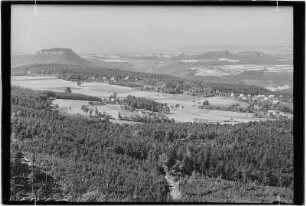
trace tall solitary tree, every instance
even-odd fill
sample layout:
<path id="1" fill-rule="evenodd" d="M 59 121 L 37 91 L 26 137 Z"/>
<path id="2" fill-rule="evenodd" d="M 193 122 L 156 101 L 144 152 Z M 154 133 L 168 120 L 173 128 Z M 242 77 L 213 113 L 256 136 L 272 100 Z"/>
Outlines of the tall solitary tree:
<path id="1" fill-rule="evenodd" d="M 70 87 L 65 87 L 65 90 L 63 90 L 67 93 L 71 93 L 72 92 Z"/>
<path id="2" fill-rule="evenodd" d="M 203 102 L 203 106 L 205 106 L 210 105 L 208 100 L 206 100 Z"/>

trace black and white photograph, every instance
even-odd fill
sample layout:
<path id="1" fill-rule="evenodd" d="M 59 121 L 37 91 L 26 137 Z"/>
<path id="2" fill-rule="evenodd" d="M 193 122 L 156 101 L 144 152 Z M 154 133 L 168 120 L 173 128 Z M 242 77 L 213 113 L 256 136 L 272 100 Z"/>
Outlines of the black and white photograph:
<path id="1" fill-rule="evenodd" d="M 10 67 L 6 68 L 10 73 L 10 100 L 5 100 L 9 105 L 8 133 L 6 137 L 8 159 L 2 159 L 7 165 L 7 187 L 2 189 L 8 192 L 7 200 L 12 203 L 65 203 L 184 203 L 243 204 L 247 203 L 278 204 L 295 204 L 296 142 L 297 138 L 304 138 L 302 130 L 299 136 L 295 136 L 295 122 L 296 107 L 294 73 L 303 70 L 294 63 L 296 59 L 294 20 L 294 9 L 292 5 L 213 5 L 96 4 L 38 4 L 10 4 Z"/>

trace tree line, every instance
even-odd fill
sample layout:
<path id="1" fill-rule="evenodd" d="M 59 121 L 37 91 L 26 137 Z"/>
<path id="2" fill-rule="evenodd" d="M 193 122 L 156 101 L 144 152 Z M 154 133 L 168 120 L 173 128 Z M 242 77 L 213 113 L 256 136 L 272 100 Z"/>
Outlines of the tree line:
<path id="1" fill-rule="evenodd" d="M 166 103 L 161 103 L 145 98 L 137 97 L 130 95 L 128 95 L 123 101 L 123 105 L 125 109 L 129 109 L 133 110 L 138 109 L 143 109 L 148 110 L 153 112 L 157 112 L 161 113 L 162 112 L 167 113 L 171 111 Z"/>

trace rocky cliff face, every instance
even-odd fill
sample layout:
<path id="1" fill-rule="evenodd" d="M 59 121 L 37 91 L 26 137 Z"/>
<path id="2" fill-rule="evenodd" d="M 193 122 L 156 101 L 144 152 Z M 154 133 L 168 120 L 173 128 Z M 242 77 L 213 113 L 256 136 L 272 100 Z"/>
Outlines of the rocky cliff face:
<path id="1" fill-rule="evenodd" d="M 65 48 L 53 48 L 49 49 L 44 49 L 38 52 L 34 55 L 27 58 L 23 58 L 20 61 L 21 57 L 19 57 L 19 61 L 14 61 L 14 56 L 12 62 L 12 67 L 16 67 L 20 66 L 38 64 L 58 64 L 71 65 L 88 66 L 92 66 L 92 64 L 84 59 L 82 58 L 71 49 Z M 13 63 L 16 62 L 16 64 Z"/>

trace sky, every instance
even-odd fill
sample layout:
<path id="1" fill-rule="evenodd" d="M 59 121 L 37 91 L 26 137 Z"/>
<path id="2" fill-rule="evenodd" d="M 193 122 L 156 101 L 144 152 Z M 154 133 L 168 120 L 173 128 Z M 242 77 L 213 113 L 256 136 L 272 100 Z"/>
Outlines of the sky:
<path id="1" fill-rule="evenodd" d="M 12 54 L 19 54 L 34 53 L 42 49 L 58 47 L 63 48 L 70 48 L 79 53 L 92 53 L 96 52 L 107 53 L 114 53 L 135 52 L 173 50 L 190 46 L 209 45 L 248 45 L 252 46 L 279 45 L 293 45 L 293 11 L 291 7 L 258 7 L 242 6 L 238 7 L 230 6 L 143 6 L 105 6 L 39 5 L 12 5 L 11 36 Z"/>

